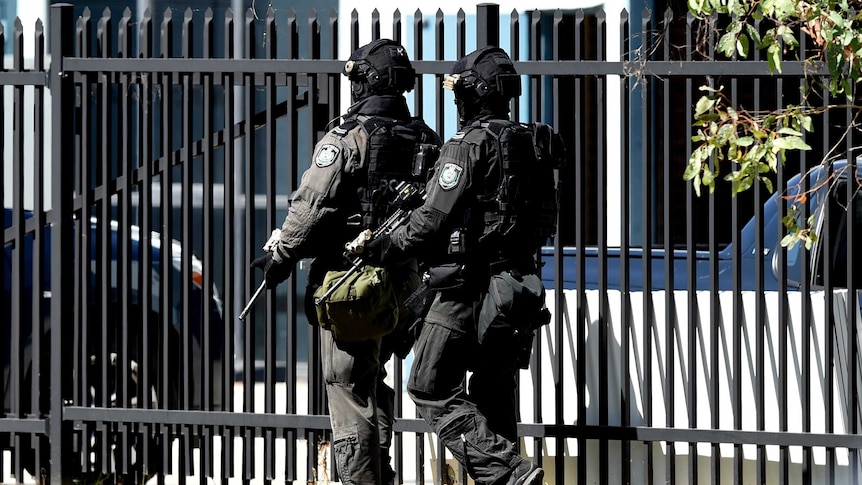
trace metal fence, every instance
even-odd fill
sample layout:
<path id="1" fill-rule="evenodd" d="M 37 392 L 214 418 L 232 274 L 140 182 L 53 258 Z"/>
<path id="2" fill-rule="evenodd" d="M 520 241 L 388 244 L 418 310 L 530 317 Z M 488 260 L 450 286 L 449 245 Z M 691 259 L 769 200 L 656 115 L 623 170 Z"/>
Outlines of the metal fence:
<path id="1" fill-rule="evenodd" d="M 523 99 L 512 106 L 514 119 L 552 123 L 569 146 L 558 236 L 543 254 L 553 320 L 537 337 L 530 369 L 520 374 L 522 450 L 547 468 L 547 483 L 857 483 L 860 467 L 858 309 L 853 272 L 843 290 L 828 270 L 820 285 L 811 283 L 809 254 L 775 245 L 787 206 L 770 202 L 762 185 L 734 198 L 722 193 L 698 199 L 681 176 L 692 148 L 691 122 L 699 84 L 722 86 L 738 106 L 761 110 L 801 103 L 802 66 L 789 62 L 776 74 L 754 53 L 750 59 L 714 60 L 714 41 L 696 36 L 703 22 L 669 11 L 608 19 L 603 11 L 501 12 L 495 4 L 480 4 L 473 13 L 392 15 L 391 22 L 351 16 L 345 29 L 338 13 L 251 11 L 241 17 L 228 10 L 101 13 L 51 5 L 48 42 L 41 22 L 30 36 L 19 22 L 0 42 L 13 42 L 12 66 L 2 65 L 3 194 L 5 213 L 2 309 L 3 398 L 6 415 L 0 422 L 0 477 L 54 483 L 119 475 L 127 481 L 205 479 L 320 481 L 336 472 L 326 467 L 329 420 L 319 366 L 318 336 L 302 317 L 303 269 L 257 305 L 245 324 L 235 318 L 261 279 L 246 266 L 285 215 L 287 195 L 297 186 L 315 141 L 345 109 L 341 71 L 347 51 L 360 45 L 360 27 L 406 44 L 417 71 L 417 88 L 407 95 L 414 113 L 448 136 L 458 127 L 441 80 L 454 60 L 478 45 L 500 45 L 510 53 L 524 79 Z M 460 484 L 467 479 L 400 392 L 393 454 L 400 483 L 440 483 L 452 464 Z M 850 108 L 825 114 L 808 140 L 814 151 L 789 158 L 774 178 L 776 188 L 820 162 L 834 142 L 853 157 L 855 112 Z M 410 359 L 388 367 L 395 389 L 402 389 Z M 834 101 L 823 93 L 808 103 L 824 106 Z M 854 230 L 833 237 L 853 246 Z M 35 58 L 24 59 L 26 43 L 33 42 Z M 802 207 L 805 216 L 817 210 L 814 200 Z M 817 253 L 828 262 L 836 249 Z"/>

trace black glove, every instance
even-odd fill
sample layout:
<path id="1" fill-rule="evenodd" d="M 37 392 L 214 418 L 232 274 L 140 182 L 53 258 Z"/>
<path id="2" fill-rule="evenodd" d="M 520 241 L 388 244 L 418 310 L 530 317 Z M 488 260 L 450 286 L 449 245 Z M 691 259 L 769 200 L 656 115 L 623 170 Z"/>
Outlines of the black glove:
<path id="1" fill-rule="evenodd" d="M 274 288 L 279 284 L 287 279 L 291 274 L 294 266 L 293 261 L 286 260 L 279 263 L 274 260 L 271 253 L 265 253 L 264 255 L 254 260 L 250 266 L 253 268 L 259 268 L 263 270 L 265 279 L 266 288 L 270 289 Z"/>
<path id="2" fill-rule="evenodd" d="M 360 256 L 365 263 L 374 266 L 384 266 L 387 264 L 397 262 L 400 258 L 401 251 L 396 246 L 392 245 L 390 236 L 387 234 L 371 240 L 365 243 L 363 251 Z"/>

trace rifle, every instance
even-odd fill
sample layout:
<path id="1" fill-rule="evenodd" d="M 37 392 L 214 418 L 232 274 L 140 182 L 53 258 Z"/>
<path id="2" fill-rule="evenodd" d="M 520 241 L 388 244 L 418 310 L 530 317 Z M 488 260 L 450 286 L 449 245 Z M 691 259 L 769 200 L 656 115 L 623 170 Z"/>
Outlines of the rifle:
<path id="1" fill-rule="evenodd" d="M 266 282 L 264 279 L 244 308 L 238 317 L 240 320 L 244 320 L 257 299 L 265 288 Z M 264 245 L 262 250 L 265 252 L 271 252 L 279 240 L 281 235 L 281 230 L 277 228 L 272 231 L 272 232 L 270 237 Z"/>
<path id="2" fill-rule="evenodd" d="M 390 233 L 408 220 L 413 210 L 420 205 L 425 196 L 425 191 L 414 184 L 406 182 L 400 182 L 396 188 L 396 195 L 392 204 L 398 208 L 374 231 L 367 229 L 363 231 L 354 239 L 346 244 L 344 256 L 351 264 L 349 269 L 319 297 L 315 298 L 315 304 L 319 306 L 327 301 L 333 293 L 356 273 L 365 266 L 364 261 L 357 255 L 362 253 L 366 242 Z"/>

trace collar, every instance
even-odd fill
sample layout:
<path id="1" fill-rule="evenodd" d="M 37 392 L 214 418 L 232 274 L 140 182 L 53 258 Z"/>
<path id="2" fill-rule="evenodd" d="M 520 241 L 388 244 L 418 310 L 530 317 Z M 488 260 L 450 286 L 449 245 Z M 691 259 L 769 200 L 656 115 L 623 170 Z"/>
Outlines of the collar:
<path id="1" fill-rule="evenodd" d="M 464 128 L 474 125 L 478 125 L 484 122 L 492 120 L 510 120 L 508 108 L 505 112 L 498 110 L 493 110 L 481 105 L 479 112 L 469 120 L 463 120 L 459 125 Z"/>
<path id="2" fill-rule="evenodd" d="M 348 109 L 345 117 L 362 115 L 373 116 L 381 116 L 399 119 L 408 119 L 411 117 L 410 112 L 404 97 L 400 95 L 372 95 L 353 104 Z"/>

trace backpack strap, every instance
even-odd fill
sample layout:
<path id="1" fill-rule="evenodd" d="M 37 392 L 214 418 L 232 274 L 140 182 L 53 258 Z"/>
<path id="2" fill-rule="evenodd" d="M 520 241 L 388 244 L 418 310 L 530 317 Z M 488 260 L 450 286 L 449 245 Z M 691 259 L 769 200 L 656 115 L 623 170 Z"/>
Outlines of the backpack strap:
<path id="1" fill-rule="evenodd" d="M 342 124 L 335 128 L 331 129 L 331 134 L 339 138 L 342 138 L 359 124 L 359 122 L 356 117 L 352 117 L 345 120 Z"/>

